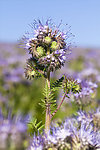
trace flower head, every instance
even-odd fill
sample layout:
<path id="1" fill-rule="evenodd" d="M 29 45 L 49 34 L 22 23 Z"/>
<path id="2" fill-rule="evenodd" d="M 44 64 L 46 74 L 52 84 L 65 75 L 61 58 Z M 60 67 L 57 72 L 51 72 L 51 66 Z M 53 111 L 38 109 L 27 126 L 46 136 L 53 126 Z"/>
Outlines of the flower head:
<path id="1" fill-rule="evenodd" d="M 81 89 L 82 90 L 77 93 L 74 93 L 74 97 L 77 104 L 81 105 L 85 105 L 89 104 L 92 100 L 93 99 L 95 98 L 96 94 L 97 84 L 90 81 L 84 80 L 80 80 Z"/>
<path id="2" fill-rule="evenodd" d="M 26 37 L 26 47 L 25 47 L 29 52 L 31 54 L 32 58 L 31 60 L 34 62 L 35 60 L 35 67 L 33 64 L 33 68 L 35 69 L 30 69 L 30 67 L 26 67 L 26 73 L 25 71 L 26 76 L 30 76 L 30 78 L 33 77 L 37 76 L 36 73 L 37 75 L 36 71 L 44 75 L 46 73 L 43 73 L 48 71 L 50 72 L 58 69 L 62 67 L 60 66 L 63 66 L 66 60 L 66 53 L 69 49 L 69 45 L 67 44 L 66 43 L 66 38 L 67 40 L 69 36 L 68 29 L 65 33 L 59 30 L 59 27 L 55 26 L 51 21 L 52 20 L 48 20 L 43 24 L 40 20 L 36 21 L 36 19 L 33 24 L 34 32 L 32 35 L 32 37 L 27 39 Z M 42 70 L 43 72 L 40 71 Z M 41 67 L 42 65 L 42 69 Z"/>
<path id="3" fill-rule="evenodd" d="M 63 82 L 63 88 L 65 92 L 67 89 L 67 95 L 72 94 L 70 93 L 75 94 L 76 94 L 80 92 L 81 90 L 81 86 L 79 82 L 78 84 L 78 81 L 74 79 L 68 77 L 68 79 L 65 75 L 65 78 Z"/>
<path id="4" fill-rule="evenodd" d="M 35 134 L 32 140 L 31 144 L 29 148 L 29 150 L 42 150 L 43 148 L 44 143 L 43 145 L 44 142 L 44 139 L 41 135 L 35 136 Z"/>

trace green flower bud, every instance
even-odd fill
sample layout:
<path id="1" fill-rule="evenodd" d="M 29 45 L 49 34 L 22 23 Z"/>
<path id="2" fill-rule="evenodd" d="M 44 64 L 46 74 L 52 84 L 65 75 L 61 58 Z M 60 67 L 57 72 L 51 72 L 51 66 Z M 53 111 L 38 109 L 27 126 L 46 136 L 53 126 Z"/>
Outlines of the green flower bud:
<path id="1" fill-rule="evenodd" d="M 49 44 L 51 42 L 51 38 L 47 36 L 45 38 L 45 43 Z"/>
<path id="2" fill-rule="evenodd" d="M 54 51 L 55 50 L 58 48 L 58 45 L 56 41 L 53 41 L 51 45 L 51 47 Z"/>
<path id="3" fill-rule="evenodd" d="M 42 46 L 38 46 L 37 48 L 37 52 L 40 57 L 44 55 L 44 50 Z"/>
<path id="4" fill-rule="evenodd" d="M 28 79 L 32 79 L 32 78 L 33 76 L 33 79 L 36 74 L 37 73 L 33 70 L 27 68 L 25 72 L 25 77 Z"/>
<path id="5" fill-rule="evenodd" d="M 78 84 L 76 80 L 69 79 L 65 79 L 64 83 L 63 84 L 64 90 L 68 89 L 67 90 L 67 94 L 71 93 L 69 92 L 76 93 L 77 93 L 82 90 L 81 89 L 79 82 Z"/>
<path id="6" fill-rule="evenodd" d="M 35 75 L 35 71 L 34 70 L 28 73 L 31 74 L 29 75 L 34 76 Z"/>
<path id="7" fill-rule="evenodd" d="M 76 91 L 79 91 L 80 90 L 80 86 L 77 84 L 75 88 Z"/>

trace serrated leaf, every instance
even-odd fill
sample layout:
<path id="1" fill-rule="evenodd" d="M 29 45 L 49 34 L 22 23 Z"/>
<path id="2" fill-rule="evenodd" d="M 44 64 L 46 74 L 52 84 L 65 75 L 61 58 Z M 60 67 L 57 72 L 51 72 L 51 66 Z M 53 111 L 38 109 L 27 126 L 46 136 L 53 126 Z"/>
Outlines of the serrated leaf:
<path id="1" fill-rule="evenodd" d="M 36 128 L 38 128 L 42 122 L 41 120 L 40 122 L 36 124 Z"/>
<path id="2" fill-rule="evenodd" d="M 57 89 L 61 88 L 63 80 L 64 80 L 64 76 L 60 77 L 62 78 L 56 80 L 51 86 L 51 90 L 54 91 L 59 90 Z"/>
<path id="3" fill-rule="evenodd" d="M 34 126 L 37 122 L 37 119 L 35 119 L 33 123 L 34 123 Z"/>
<path id="4" fill-rule="evenodd" d="M 41 121 L 37 123 L 37 119 L 33 119 L 32 121 L 28 123 L 28 133 L 29 131 L 30 135 L 33 135 L 35 131 L 35 134 L 38 134 L 39 131 L 40 133 L 40 131 L 44 126 L 43 124 L 42 126 L 42 121 Z"/>
<path id="5" fill-rule="evenodd" d="M 43 103 L 39 103 L 39 105 L 43 107 L 43 108 L 46 107 Z"/>
<path id="6" fill-rule="evenodd" d="M 39 132 L 43 127 L 44 129 L 44 125 L 43 125 L 38 128 Z"/>
<path id="7" fill-rule="evenodd" d="M 43 99 L 40 100 L 44 103 L 45 103 L 45 100 Z"/>

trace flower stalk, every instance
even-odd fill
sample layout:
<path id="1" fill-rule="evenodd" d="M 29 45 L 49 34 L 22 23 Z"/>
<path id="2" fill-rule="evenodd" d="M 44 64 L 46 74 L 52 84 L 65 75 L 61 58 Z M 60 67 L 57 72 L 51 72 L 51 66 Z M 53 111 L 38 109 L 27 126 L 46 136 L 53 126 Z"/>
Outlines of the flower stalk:
<path id="1" fill-rule="evenodd" d="M 48 134 L 50 127 L 51 118 L 50 105 L 48 101 L 47 102 L 46 106 L 46 110 L 45 123 L 45 133 Z M 50 89 L 50 72 L 48 72 L 47 75 L 47 80 L 46 78 L 47 82 L 47 84 L 49 91 Z"/>
<path id="2" fill-rule="evenodd" d="M 51 117 L 50 108 L 49 104 L 46 108 L 46 112 L 45 123 L 45 132 L 47 135 L 50 129 Z"/>

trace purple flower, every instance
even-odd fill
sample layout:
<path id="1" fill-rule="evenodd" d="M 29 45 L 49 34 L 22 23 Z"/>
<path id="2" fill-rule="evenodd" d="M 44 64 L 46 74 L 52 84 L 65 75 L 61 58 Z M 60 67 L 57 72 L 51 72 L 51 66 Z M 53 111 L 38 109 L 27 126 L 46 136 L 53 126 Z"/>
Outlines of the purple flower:
<path id="1" fill-rule="evenodd" d="M 54 148 L 59 149 L 62 147 L 67 149 L 69 146 L 69 149 L 80 149 L 82 150 L 92 148 L 92 149 L 96 149 L 100 148 L 100 134 L 99 129 L 95 130 L 93 122 L 93 117 L 94 113 L 98 112 L 99 111 L 98 109 L 94 112 L 88 112 L 90 113 L 82 112 L 83 111 L 78 112 L 78 116 L 70 118 L 68 118 L 63 122 L 61 126 L 57 127 L 52 127 L 50 132 L 46 136 L 45 134 L 36 136 L 34 135 L 33 139 L 32 140 L 31 145 L 29 150 L 33 150 L 34 149 L 38 150 L 39 148 L 42 149 Z"/>
<path id="2" fill-rule="evenodd" d="M 96 90 L 98 86 L 97 85 L 97 84 L 90 81 L 82 80 L 80 80 L 81 90 L 80 92 L 74 94 L 74 96 L 76 103 L 82 105 L 86 105 L 90 103 L 95 96 L 96 94 Z"/>
<path id="3" fill-rule="evenodd" d="M 0 67 L 3 67 L 8 66 L 7 60 L 5 60 L 1 58 L 0 59 Z"/>
<path id="4" fill-rule="evenodd" d="M 68 40 L 68 39 L 71 35 L 71 33 L 69 37 L 69 32 L 71 31 L 65 31 L 67 32 L 60 31 L 59 27 L 55 26 L 51 21 L 51 20 L 48 19 L 45 23 L 43 23 L 39 20 L 37 21 L 35 20 L 33 24 L 33 28 L 31 29 L 34 29 L 33 35 L 32 33 L 29 38 L 24 38 L 24 41 L 26 46 L 25 48 L 30 52 L 28 53 L 32 55 L 32 59 L 34 60 L 35 64 L 31 65 L 26 67 L 26 69 L 25 74 L 27 78 L 28 76 L 37 77 L 36 75 L 32 76 L 31 72 L 35 74 L 35 72 L 39 72 L 39 74 L 43 74 L 45 76 L 47 71 L 53 72 L 54 71 L 64 66 L 64 64 L 66 60 L 67 53 L 69 50 L 69 45 L 71 44 L 66 44 L 66 40 Z M 28 61 L 27 63 L 29 63 Z M 31 77 L 30 78 L 31 80 Z"/>
<path id="5" fill-rule="evenodd" d="M 10 76 L 6 76 L 5 79 L 6 82 L 17 82 L 21 81 L 21 78 L 15 75 L 14 76 L 12 75 L 8 75 Z"/>
<path id="6" fill-rule="evenodd" d="M 3 72 L 4 77 L 5 81 L 10 82 L 17 82 L 21 81 L 23 73 L 24 73 L 24 70 L 20 67 L 16 67 L 18 68 L 10 69 L 4 69 Z"/>
<path id="7" fill-rule="evenodd" d="M 44 140 L 44 139 L 41 135 L 35 136 L 34 134 L 34 136 L 29 147 L 29 150 L 43 150 Z"/>
<path id="8" fill-rule="evenodd" d="M 80 111 L 78 112 L 77 121 L 79 122 L 83 122 L 81 123 L 87 124 L 85 123 L 90 124 L 93 120 L 93 114 L 92 113 L 88 113 L 88 114 L 84 111 Z"/>
<path id="9" fill-rule="evenodd" d="M 81 123 L 81 126 L 78 132 L 78 134 L 80 142 L 82 142 L 82 145 L 85 146 L 91 144 L 92 144 L 92 140 L 94 135 L 93 128 L 93 126 L 91 125 L 87 126 L 87 124 Z"/>
<path id="10" fill-rule="evenodd" d="M 12 144 L 16 146 L 15 147 L 18 149 L 22 149 L 20 148 L 24 147 L 23 142 L 26 138 L 27 137 L 26 133 L 27 129 L 26 117 L 24 118 L 21 117 L 23 116 L 17 116 L 11 117 L 11 113 L 8 114 L 8 117 L 4 117 L 0 111 L 0 149 L 6 149 L 10 148 L 10 147 Z M 8 145 L 9 143 L 9 147 Z"/>
<path id="11" fill-rule="evenodd" d="M 48 134 L 47 139 L 48 144 L 54 143 L 52 144 L 57 144 L 58 140 L 57 142 L 57 138 L 54 131 L 52 134 Z"/>

